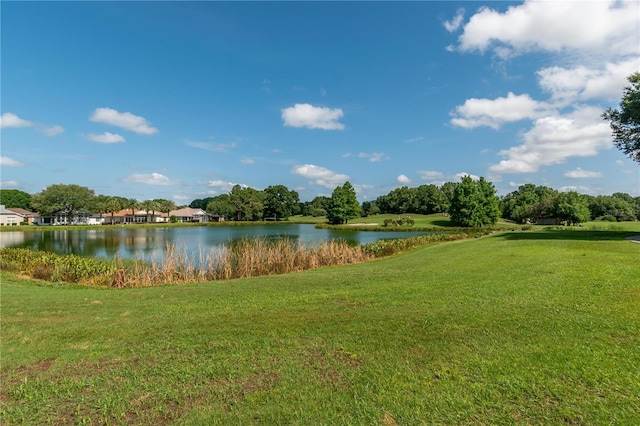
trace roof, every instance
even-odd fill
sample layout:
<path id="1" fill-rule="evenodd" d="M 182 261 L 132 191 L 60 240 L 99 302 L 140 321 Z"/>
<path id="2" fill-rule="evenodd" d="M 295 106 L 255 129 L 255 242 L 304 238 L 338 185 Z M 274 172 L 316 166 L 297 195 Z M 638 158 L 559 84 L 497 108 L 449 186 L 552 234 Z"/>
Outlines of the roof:
<path id="1" fill-rule="evenodd" d="M 32 216 L 38 216 L 38 213 L 29 211 L 25 209 L 19 208 L 7 208 L 7 210 L 14 212 L 18 214 L 27 217 Z"/>
<path id="2" fill-rule="evenodd" d="M 3 205 L 0 205 L 0 214 L 5 215 L 16 215 L 25 217 L 24 216 L 24 215 L 8 209 Z"/>
<path id="3" fill-rule="evenodd" d="M 182 217 L 189 217 L 193 216 L 206 215 L 207 213 L 202 210 L 203 209 L 186 207 L 181 209 L 176 210 L 172 210 L 169 214 L 173 216 Z"/>

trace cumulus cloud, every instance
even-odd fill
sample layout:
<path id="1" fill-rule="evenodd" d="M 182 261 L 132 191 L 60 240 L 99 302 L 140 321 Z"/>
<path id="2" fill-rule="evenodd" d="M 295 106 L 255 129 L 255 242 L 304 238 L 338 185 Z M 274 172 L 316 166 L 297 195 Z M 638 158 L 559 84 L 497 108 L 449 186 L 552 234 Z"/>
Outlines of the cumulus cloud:
<path id="1" fill-rule="evenodd" d="M 470 18 L 458 40 L 458 48 L 462 51 L 491 51 L 499 57 L 506 58 L 532 51 L 541 51 L 557 53 L 575 52 L 603 57 L 637 54 L 638 38 L 638 18 L 640 11 L 640 4 L 636 1 L 621 1 L 617 0 L 586 2 L 571 1 L 561 2 L 552 2 L 541 0 L 529 0 L 520 5 L 510 7 L 503 13 L 484 6 Z"/>
<path id="2" fill-rule="evenodd" d="M 574 170 L 568 171 L 564 173 L 565 177 L 573 179 L 590 178 L 599 178 L 603 176 L 602 172 L 597 172 L 584 170 L 579 167 Z"/>
<path id="3" fill-rule="evenodd" d="M 382 152 L 379 152 L 369 153 L 360 152 L 358 155 L 359 158 L 365 158 L 369 160 L 371 162 L 381 162 L 382 160 L 386 160 L 390 159 Z"/>
<path id="4" fill-rule="evenodd" d="M 125 182 L 134 183 L 140 183 L 150 185 L 161 185 L 159 186 L 175 185 L 176 183 L 172 181 L 167 177 L 161 174 L 157 173 L 153 173 L 149 174 L 134 174 L 127 176 L 124 180 Z"/>
<path id="5" fill-rule="evenodd" d="M 480 178 L 479 176 L 464 172 L 460 172 L 462 173 L 458 173 L 454 176 L 458 179 L 456 180 L 462 180 L 463 177 L 467 176 L 471 177 L 472 180 L 476 180 L 477 182 Z"/>
<path id="6" fill-rule="evenodd" d="M 1 181 L 0 184 L 0 189 L 3 188 L 14 188 L 19 186 L 19 182 L 14 180 L 10 180 L 8 181 Z"/>
<path id="7" fill-rule="evenodd" d="M 460 28 L 463 22 L 464 16 L 464 12 L 465 12 L 463 8 L 459 8 L 461 9 L 458 9 L 455 16 L 449 21 L 445 21 L 443 25 L 448 32 L 454 32 Z"/>
<path id="8" fill-rule="evenodd" d="M 292 174 L 301 176 L 308 179 L 317 185 L 330 189 L 334 189 L 338 186 L 343 184 L 350 179 L 348 175 L 338 173 L 323 167 L 309 164 L 297 165 L 292 168 L 291 172 Z"/>
<path id="9" fill-rule="evenodd" d="M 237 148 L 237 142 L 233 142 L 225 144 L 223 143 L 213 143 L 193 141 L 188 140 L 185 141 L 185 145 L 189 146 L 194 148 L 201 149 L 213 152 L 228 152 L 229 149 Z"/>
<path id="10" fill-rule="evenodd" d="M 410 178 L 403 174 L 400 174 L 396 179 L 397 182 L 401 184 L 409 184 L 412 182 Z"/>
<path id="11" fill-rule="evenodd" d="M 599 150 L 611 148 L 612 144 L 609 125 L 600 118 L 601 109 L 597 107 L 585 106 L 565 115 L 556 115 L 544 117 L 536 120 L 532 129 L 522 135 L 523 144 L 499 152 L 498 155 L 506 158 L 497 164 L 490 166 L 489 170 L 498 173 L 528 173 L 537 172 L 541 166 L 563 163 L 568 157 L 577 156 L 595 156 Z"/>
<path id="12" fill-rule="evenodd" d="M 25 127 L 29 127 L 34 125 L 34 123 L 20 118 L 15 114 L 9 112 L 5 112 L 0 117 L 0 128 L 12 128 Z"/>
<path id="13" fill-rule="evenodd" d="M 234 186 L 239 185 L 244 188 L 247 188 L 248 186 L 244 184 L 234 183 L 226 181 L 220 180 L 212 180 L 207 183 L 208 186 L 222 191 L 229 192 L 233 189 Z"/>
<path id="14" fill-rule="evenodd" d="M 457 107 L 455 117 L 450 120 L 453 125 L 469 129 L 483 126 L 487 126 L 497 130 L 505 123 L 519 121 L 525 119 L 534 119 L 548 114 L 552 109 L 548 104 L 534 100 L 527 94 L 517 95 L 509 92 L 507 97 L 501 97 L 494 99 L 479 99 L 473 98 L 469 99 L 462 105 Z"/>
<path id="15" fill-rule="evenodd" d="M 139 134 L 149 135 L 157 133 L 159 131 L 150 125 L 144 117 L 137 116 L 129 112 L 122 113 L 110 108 L 97 108 L 91 116 L 90 119 L 91 121 L 119 127 Z"/>
<path id="16" fill-rule="evenodd" d="M 89 140 L 98 143 L 102 143 L 109 144 L 114 143 L 125 142 L 125 138 L 118 134 L 113 134 L 109 132 L 105 132 L 99 135 L 95 134 L 87 134 L 86 137 Z"/>
<path id="17" fill-rule="evenodd" d="M 289 107 L 282 110 L 282 118 L 285 126 L 294 127 L 306 127 L 310 129 L 337 130 L 342 130 L 346 127 L 338 121 L 344 115 L 342 109 L 337 108 L 333 109 L 326 107 L 317 107 L 306 103 L 304 104 L 296 104 L 292 107 Z"/>
<path id="18" fill-rule="evenodd" d="M 25 165 L 21 162 L 16 160 L 9 157 L 4 156 L 0 156 L 0 166 L 15 167 L 20 167 Z"/>
<path id="19" fill-rule="evenodd" d="M 53 137 L 65 131 L 63 127 L 58 125 L 53 125 L 55 126 L 42 126 L 39 131 L 47 136 Z"/>

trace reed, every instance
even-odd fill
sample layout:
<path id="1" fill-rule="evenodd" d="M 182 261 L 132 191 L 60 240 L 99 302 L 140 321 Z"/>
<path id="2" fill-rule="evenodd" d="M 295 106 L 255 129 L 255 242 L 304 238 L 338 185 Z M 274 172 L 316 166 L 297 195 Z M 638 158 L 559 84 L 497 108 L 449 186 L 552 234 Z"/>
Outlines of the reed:
<path id="1" fill-rule="evenodd" d="M 208 251 L 201 250 L 195 255 L 191 255 L 171 244 L 166 245 L 166 256 L 161 260 L 148 261 L 138 258 L 128 261 L 119 258 L 109 261 L 38 252 L 24 249 L 1 249 L 0 254 L 0 269 L 52 282 L 64 281 L 97 287 L 128 288 L 234 279 L 287 273 L 323 267 L 363 262 L 374 257 L 372 253 L 359 246 L 350 245 L 344 241 L 332 241 L 305 245 L 289 239 L 246 238 L 219 249 Z"/>

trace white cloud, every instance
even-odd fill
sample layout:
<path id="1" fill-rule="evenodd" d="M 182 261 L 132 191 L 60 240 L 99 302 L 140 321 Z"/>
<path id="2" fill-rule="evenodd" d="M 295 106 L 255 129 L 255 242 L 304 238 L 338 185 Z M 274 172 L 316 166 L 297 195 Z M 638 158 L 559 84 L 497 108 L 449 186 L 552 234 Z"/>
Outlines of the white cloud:
<path id="1" fill-rule="evenodd" d="M 343 158 L 347 158 L 351 157 L 352 154 L 349 152 L 345 153 L 340 156 Z"/>
<path id="2" fill-rule="evenodd" d="M 243 158 L 239 161 L 243 164 L 248 165 L 252 165 L 256 163 L 256 160 L 249 158 Z"/>
<path id="3" fill-rule="evenodd" d="M 380 162 L 383 160 L 387 160 L 390 158 L 387 156 L 385 156 L 383 152 L 379 152 L 369 153 L 360 152 L 358 155 L 359 158 L 365 158 L 369 160 L 371 162 Z"/>
<path id="4" fill-rule="evenodd" d="M 150 135 L 159 132 L 156 128 L 150 126 L 146 119 L 140 116 L 137 116 L 129 112 L 122 113 L 110 108 L 97 108 L 91 116 L 90 119 L 91 121 L 110 125 L 122 128 L 139 134 Z"/>
<path id="5" fill-rule="evenodd" d="M 125 182 L 134 183 L 140 183 L 150 185 L 161 185 L 159 186 L 175 185 L 176 183 L 169 180 L 169 178 L 161 174 L 157 173 L 153 173 L 149 174 L 134 174 L 127 176 L 124 180 Z"/>
<path id="6" fill-rule="evenodd" d="M 603 176 L 602 172 L 597 172 L 584 170 L 579 167 L 574 170 L 565 172 L 564 175 L 565 177 L 573 179 L 588 178 L 599 178 Z"/>
<path id="7" fill-rule="evenodd" d="M 433 181 L 439 181 L 443 179 L 444 179 L 445 175 L 441 172 L 436 171 L 418 170 L 417 172 L 422 180 Z"/>
<path id="8" fill-rule="evenodd" d="M 458 9 L 455 16 L 449 21 L 445 21 L 443 25 L 448 32 L 453 32 L 459 29 L 463 22 L 465 9 L 461 8 L 459 9 Z"/>
<path id="9" fill-rule="evenodd" d="M 463 105 L 456 108 L 457 116 L 450 120 L 453 125 L 469 129 L 483 126 L 487 126 L 497 130 L 505 123 L 519 121 L 525 119 L 532 119 L 544 116 L 552 110 L 546 103 L 533 100 L 528 94 L 518 95 L 509 92 L 506 98 L 502 97 L 494 99 L 480 99 L 472 98 L 467 100 Z"/>
<path id="10" fill-rule="evenodd" d="M 529 0 L 520 5 L 510 7 L 503 13 L 484 6 L 471 17 L 458 41 L 460 51 L 478 51 L 483 52 L 490 50 L 499 57 L 506 58 L 526 52 L 539 51 L 562 53 L 576 52 L 585 55 L 605 57 L 633 54 L 637 55 L 639 42 L 638 21 L 640 5 L 637 1 L 620 1 L 616 0 L 583 2 L 579 1 L 559 1 Z"/>
<path id="11" fill-rule="evenodd" d="M 554 115 L 536 119 L 533 128 L 523 134 L 523 144 L 499 152 L 505 159 L 494 165 L 490 166 L 489 170 L 498 173 L 530 173 L 538 171 L 541 166 L 563 163 L 568 157 L 577 156 L 592 156 L 597 154 L 599 150 L 611 148 L 612 144 L 609 125 L 600 118 L 601 109 L 597 107 L 583 106 L 566 115 Z"/>
<path id="12" fill-rule="evenodd" d="M 296 104 L 292 107 L 289 107 L 282 110 L 282 118 L 285 126 L 294 127 L 306 127 L 310 129 L 337 130 L 342 130 L 346 127 L 337 121 L 344 116 L 342 109 L 331 109 L 327 107 L 318 107 L 308 104 Z"/>
<path id="13" fill-rule="evenodd" d="M 462 180 L 463 177 L 467 176 L 471 177 L 472 180 L 474 180 L 478 181 L 480 178 L 479 176 L 464 172 L 460 172 L 462 173 L 458 173 L 454 176 L 459 180 Z"/>
<path id="14" fill-rule="evenodd" d="M 12 180 L 8 181 L 1 181 L 0 184 L 0 189 L 3 188 L 14 188 L 19 186 L 19 182 Z"/>
<path id="15" fill-rule="evenodd" d="M 409 184 L 412 182 L 410 178 L 403 174 L 400 174 L 396 179 L 397 182 L 401 184 Z"/>
<path id="16" fill-rule="evenodd" d="M 233 188 L 234 186 L 239 185 L 244 188 L 245 188 L 249 187 L 247 185 L 243 184 L 234 183 L 221 180 L 212 180 L 207 183 L 208 186 L 214 188 L 218 188 L 218 189 L 226 192 L 230 192 Z"/>
<path id="17" fill-rule="evenodd" d="M 598 192 L 595 189 L 587 186 L 563 186 L 558 189 L 559 192 L 570 192 L 572 191 L 577 192 L 583 194 L 587 194 L 594 195 Z"/>
<path id="18" fill-rule="evenodd" d="M 65 129 L 62 126 L 56 125 L 48 127 L 47 126 L 43 126 L 40 128 L 40 132 L 48 136 L 52 137 L 64 132 Z"/>
<path id="19" fill-rule="evenodd" d="M 582 101 L 601 98 L 601 99 L 614 100 L 619 98 L 624 88 L 628 83 L 627 76 L 637 71 L 640 57 L 636 57 L 632 59 L 616 62 L 608 62 L 601 68 L 593 68 L 581 65 L 570 68 L 555 66 L 537 71 L 540 87 L 551 94 L 551 100 L 560 105 L 565 105 L 577 100 Z"/>
<path id="20" fill-rule="evenodd" d="M 348 175 L 344 174 L 341 174 L 319 166 L 308 164 L 303 165 L 297 165 L 292 168 L 291 173 L 297 175 L 301 176 L 310 180 L 317 185 L 319 185 L 329 189 L 334 189 L 338 186 L 343 184 L 350 179 Z"/>
<path id="21" fill-rule="evenodd" d="M 9 112 L 3 113 L 0 117 L 0 128 L 12 128 L 25 127 L 29 127 L 34 125 L 34 123 L 20 118 L 15 114 Z"/>
<path id="22" fill-rule="evenodd" d="M 101 135 L 91 134 L 86 134 L 86 138 L 94 142 L 101 143 L 109 144 L 114 143 L 125 142 L 125 138 L 118 134 L 113 134 L 109 132 L 105 132 Z"/>
<path id="23" fill-rule="evenodd" d="M 185 145 L 195 148 L 201 149 L 213 152 L 228 152 L 229 149 L 237 148 L 237 142 L 233 142 L 225 144 L 223 143 L 209 143 L 205 142 L 191 141 L 185 141 Z"/>
<path id="24" fill-rule="evenodd" d="M 0 166 L 15 167 L 20 167 L 25 165 L 19 161 L 13 159 L 9 157 L 4 156 L 0 156 Z"/>

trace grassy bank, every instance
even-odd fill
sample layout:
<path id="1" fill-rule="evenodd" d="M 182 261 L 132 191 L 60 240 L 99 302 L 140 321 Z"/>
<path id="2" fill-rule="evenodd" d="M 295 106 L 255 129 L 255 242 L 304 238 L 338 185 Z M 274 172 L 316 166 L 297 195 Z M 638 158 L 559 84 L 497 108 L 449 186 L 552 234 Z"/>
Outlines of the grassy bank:
<path id="1" fill-rule="evenodd" d="M 638 278 L 639 244 L 623 240 L 630 233 L 597 231 L 541 231 L 495 234 L 490 237 L 425 246 L 397 256 L 355 265 L 326 268 L 293 274 L 192 285 L 123 290 L 99 290 L 67 285 L 43 285 L 2 273 L 2 337 L 0 377 L 1 423 L 6 424 L 515 424 L 640 424 L 640 285 Z"/>

